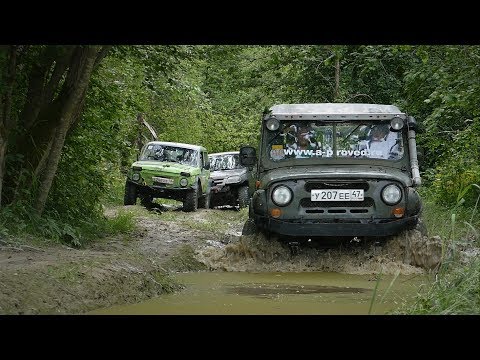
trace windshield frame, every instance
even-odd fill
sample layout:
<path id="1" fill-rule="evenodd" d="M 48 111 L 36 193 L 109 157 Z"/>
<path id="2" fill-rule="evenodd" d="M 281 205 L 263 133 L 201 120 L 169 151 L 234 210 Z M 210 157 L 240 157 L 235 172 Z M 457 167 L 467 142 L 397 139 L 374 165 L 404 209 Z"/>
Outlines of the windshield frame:
<path id="1" fill-rule="evenodd" d="M 195 149 L 169 144 L 152 143 L 147 143 L 142 150 L 139 156 L 139 161 L 153 161 L 161 163 L 176 163 L 189 166 L 195 167 L 199 167 L 200 161 L 200 152 Z M 179 153 L 183 152 L 182 159 L 179 158 L 178 155 L 172 157 L 173 153 Z M 161 153 L 157 155 L 153 154 L 153 151 Z M 183 157 L 188 154 L 188 161 Z M 170 153 L 167 157 L 167 153 L 163 153 L 166 150 Z M 148 154 L 146 152 L 152 150 Z"/>

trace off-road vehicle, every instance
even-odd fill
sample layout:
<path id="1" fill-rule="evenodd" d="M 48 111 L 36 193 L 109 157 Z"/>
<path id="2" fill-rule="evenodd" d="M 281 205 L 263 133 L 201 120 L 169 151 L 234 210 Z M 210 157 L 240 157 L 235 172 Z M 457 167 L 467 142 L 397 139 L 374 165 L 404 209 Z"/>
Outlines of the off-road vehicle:
<path id="1" fill-rule="evenodd" d="M 243 235 L 250 235 L 259 229 L 268 234 L 274 233 L 281 236 L 312 237 L 387 237 L 415 227 L 418 223 L 422 205 L 416 189 L 421 184 L 415 136 L 417 125 L 415 119 L 392 105 L 333 103 L 319 104 L 285 104 L 272 106 L 263 116 L 258 156 L 254 147 L 248 146 L 240 148 L 240 162 L 252 170 L 251 188 L 252 196 L 249 211 L 249 217 L 243 229 Z"/>
<path id="2" fill-rule="evenodd" d="M 183 202 L 183 211 L 194 211 L 199 207 L 209 208 L 210 194 L 210 187 L 209 183 L 210 169 L 207 150 L 201 146 L 179 143 L 153 141 L 146 144 L 142 150 L 138 161 L 134 162 L 128 172 L 125 187 L 124 205 L 134 205 L 139 197 L 145 205 L 152 202 L 154 198 L 165 198 Z"/>
<path id="3" fill-rule="evenodd" d="M 212 181 L 210 207 L 226 205 L 237 206 L 241 209 L 247 207 L 249 203 L 247 168 L 240 164 L 239 157 L 239 151 L 215 153 L 209 155 L 211 172 L 210 177 Z"/>

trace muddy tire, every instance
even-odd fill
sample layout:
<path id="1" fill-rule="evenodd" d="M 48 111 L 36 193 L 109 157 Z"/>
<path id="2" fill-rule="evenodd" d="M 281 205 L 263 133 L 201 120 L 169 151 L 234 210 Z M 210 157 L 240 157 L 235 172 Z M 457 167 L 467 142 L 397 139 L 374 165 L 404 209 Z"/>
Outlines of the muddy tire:
<path id="1" fill-rule="evenodd" d="M 241 186 L 238 190 L 238 198 L 239 208 L 241 209 L 247 207 L 249 204 L 249 199 L 248 186 Z"/>
<path id="2" fill-rule="evenodd" d="M 187 193 L 183 202 L 183 211 L 188 212 L 192 212 L 197 210 L 198 206 L 198 188 L 194 188 L 187 192 Z"/>
<path id="3" fill-rule="evenodd" d="M 151 208 L 152 206 L 153 201 L 153 197 L 150 195 L 144 195 L 140 196 L 140 201 L 141 205 L 147 208 Z"/>
<path id="4" fill-rule="evenodd" d="M 125 185 L 124 201 L 124 205 L 134 205 L 136 204 L 137 194 L 137 189 L 136 185 L 131 183 L 127 181 Z"/>
<path id="5" fill-rule="evenodd" d="M 259 232 L 255 223 L 253 219 L 247 219 L 242 229 L 242 235 L 249 236 L 253 235 L 257 235 Z"/>
<path id="6" fill-rule="evenodd" d="M 198 207 L 201 208 L 209 209 L 210 207 L 211 198 L 210 191 L 210 186 L 207 190 L 206 194 L 199 199 L 198 202 Z"/>

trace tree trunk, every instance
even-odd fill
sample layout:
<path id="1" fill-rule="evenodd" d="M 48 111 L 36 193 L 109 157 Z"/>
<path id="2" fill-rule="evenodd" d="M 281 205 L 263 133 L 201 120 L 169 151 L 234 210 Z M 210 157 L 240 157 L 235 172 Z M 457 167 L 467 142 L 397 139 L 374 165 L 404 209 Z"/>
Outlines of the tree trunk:
<path id="1" fill-rule="evenodd" d="M 0 113 L 0 208 L 2 203 L 2 196 L 5 166 L 5 161 L 9 134 L 11 130 L 15 125 L 13 119 L 10 117 L 12 101 L 12 92 L 13 90 L 16 72 L 16 46 L 10 46 L 9 50 L 7 71 L 5 77 L 6 79 L 3 94 L 1 94 Z"/>
<path id="2" fill-rule="evenodd" d="M 59 99 L 60 105 L 59 124 L 54 133 L 50 154 L 46 162 L 46 168 L 42 175 L 37 195 L 34 206 L 38 214 L 42 215 L 52 183 L 57 170 L 66 136 L 68 131 L 74 120 L 77 108 L 82 104 L 86 91 L 94 66 L 95 61 L 102 48 L 101 46 L 80 46 L 75 49 L 68 74 L 63 86 Z"/>
<path id="3" fill-rule="evenodd" d="M 34 122 L 42 106 L 46 77 L 52 66 L 54 60 L 52 47 L 46 47 L 38 59 L 32 66 L 31 70 L 28 77 L 29 80 L 27 94 L 24 106 L 20 116 L 20 123 L 25 125 L 26 128 Z"/>
<path id="4" fill-rule="evenodd" d="M 41 167 L 40 163 L 44 157 L 48 156 L 47 149 L 51 140 L 53 132 L 57 124 L 59 110 L 57 104 L 51 104 L 61 81 L 69 65 L 75 46 L 47 46 L 38 57 L 28 76 L 29 81 L 26 99 L 19 118 L 19 133 L 13 146 L 12 152 L 20 155 L 23 160 L 21 165 L 13 169 L 14 173 L 8 179 L 8 185 L 13 190 L 9 197 L 9 201 L 14 202 L 23 194 L 19 189 L 32 187 L 34 179 L 31 175 Z"/>

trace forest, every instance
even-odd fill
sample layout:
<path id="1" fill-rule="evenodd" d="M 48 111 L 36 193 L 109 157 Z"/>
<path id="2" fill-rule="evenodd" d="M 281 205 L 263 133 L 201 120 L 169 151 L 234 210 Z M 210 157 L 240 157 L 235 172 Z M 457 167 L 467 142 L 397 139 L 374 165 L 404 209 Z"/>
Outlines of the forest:
<path id="1" fill-rule="evenodd" d="M 237 150 L 244 144 L 257 145 L 262 111 L 276 103 L 328 103 L 332 102 L 393 104 L 416 119 L 420 126 L 417 143 L 423 150 L 421 194 L 425 201 L 425 214 L 429 226 L 448 241 L 472 242 L 478 245 L 480 220 L 478 206 L 480 195 L 480 46 L 471 45 L 135 45 L 2 45 L 0 52 L 0 237 L 20 236 L 24 234 L 81 247 L 97 238 L 119 231 L 103 214 L 105 205 L 122 203 L 126 171 L 138 153 L 137 139 L 140 129 L 136 118 L 141 115 L 156 130 L 159 140 L 203 145 L 211 153 Z M 449 286 L 447 282 L 438 285 L 436 292 Z M 470 290 L 479 291 L 477 282 Z"/>

